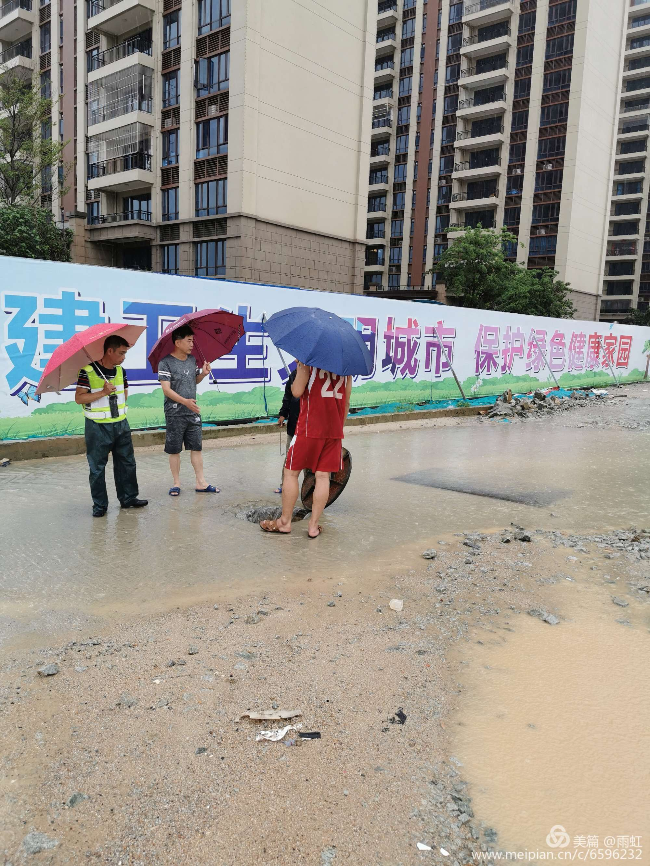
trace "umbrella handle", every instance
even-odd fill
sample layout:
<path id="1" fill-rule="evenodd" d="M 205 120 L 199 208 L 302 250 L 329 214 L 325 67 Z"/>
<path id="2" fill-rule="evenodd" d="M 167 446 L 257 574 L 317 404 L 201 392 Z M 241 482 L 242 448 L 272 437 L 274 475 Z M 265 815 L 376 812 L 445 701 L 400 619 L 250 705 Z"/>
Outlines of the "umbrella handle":
<path id="1" fill-rule="evenodd" d="M 212 369 L 210 369 L 209 376 L 212 383 L 216 385 L 218 391 L 219 385 L 218 387 L 218 382 L 214 376 Z M 197 344 L 196 348 L 204 365 L 206 363 L 207 363 L 204 356 Z"/>
<path id="2" fill-rule="evenodd" d="M 278 353 L 287 375 L 287 378 L 289 378 L 291 374 L 283 355 L 280 349 L 277 345 L 273 343 Z M 266 316 L 264 312 L 261 321 L 264 327 L 266 320 Z M 268 331 L 265 332 L 268 334 Z"/>

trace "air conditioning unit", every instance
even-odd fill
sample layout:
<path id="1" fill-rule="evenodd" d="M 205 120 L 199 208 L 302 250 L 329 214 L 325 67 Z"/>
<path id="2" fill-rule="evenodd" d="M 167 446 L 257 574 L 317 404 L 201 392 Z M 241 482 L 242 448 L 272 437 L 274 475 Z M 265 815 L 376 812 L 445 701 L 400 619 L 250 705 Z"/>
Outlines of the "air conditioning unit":
<path id="1" fill-rule="evenodd" d="M 553 168 L 553 164 L 551 163 L 547 163 L 542 167 L 546 170 L 552 170 Z"/>
<path id="2" fill-rule="evenodd" d="M 164 119 L 163 126 L 163 128 L 166 128 L 171 127 L 173 123 L 173 119 L 171 118 L 172 117 Z"/>
<path id="3" fill-rule="evenodd" d="M 513 171 L 513 175 L 521 175 L 523 174 L 523 170 L 520 168 L 515 168 Z"/>
<path id="4" fill-rule="evenodd" d="M 216 105 L 210 105 L 207 112 L 208 116 L 216 116 L 218 112 L 218 106 Z"/>
<path id="5" fill-rule="evenodd" d="M 546 235 L 546 229 L 544 228 L 539 228 L 537 232 L 538 235 Z"/>

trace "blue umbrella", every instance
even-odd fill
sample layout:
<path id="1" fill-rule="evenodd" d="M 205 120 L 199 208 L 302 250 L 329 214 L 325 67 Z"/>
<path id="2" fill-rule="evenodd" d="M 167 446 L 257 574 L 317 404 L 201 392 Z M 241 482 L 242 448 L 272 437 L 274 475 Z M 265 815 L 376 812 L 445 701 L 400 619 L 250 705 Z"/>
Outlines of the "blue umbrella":
<path id="1" fill-rule="evenodd" d="M 319 308 L 309 307 L 293 307 L 275 313 L 264 324 L 274 344 L 279 348 L 285 350 L 304 364 L 322 369 L 341 376 L 356 375 L 368 375 L 372 372 L 373 360 L 361 335 L 351 324 L 333 313 Z"/>

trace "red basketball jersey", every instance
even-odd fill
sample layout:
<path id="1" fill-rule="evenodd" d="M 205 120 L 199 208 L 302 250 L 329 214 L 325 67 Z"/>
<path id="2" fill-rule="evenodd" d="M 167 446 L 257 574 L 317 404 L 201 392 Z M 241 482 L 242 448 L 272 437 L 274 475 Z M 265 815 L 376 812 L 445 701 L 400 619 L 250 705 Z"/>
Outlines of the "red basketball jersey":
<path id="1" fill-rule="evenodd" d="M 310 371 L 309 382 L 301 398 L 300 413 L 295 435 L 313 438 L 329 438 L 340 439 L 344 438 L 343 428 L 345 417 L 346 377 L 337 375 L 312 367 Z"/>

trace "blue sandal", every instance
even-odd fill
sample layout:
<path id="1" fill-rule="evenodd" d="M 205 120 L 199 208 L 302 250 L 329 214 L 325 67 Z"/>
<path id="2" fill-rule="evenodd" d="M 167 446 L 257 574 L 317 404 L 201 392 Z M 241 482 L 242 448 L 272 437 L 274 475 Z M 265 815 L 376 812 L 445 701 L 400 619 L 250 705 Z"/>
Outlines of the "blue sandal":
<path id="1" fill-rule="evenodd" d="M 171 487 L 169 491 L 169 495 L 173 497 L 175 497 L 179 496 L 181 492 L 180 487 Z"/>
<path id="2" fill-rule="evenodd" d="M 221 490 L 212 485 L 208 485 L 206 488 L 202 489 L 196 489 L 195 492 L 200 493 L 219 493 L 220 491 Z"/>

